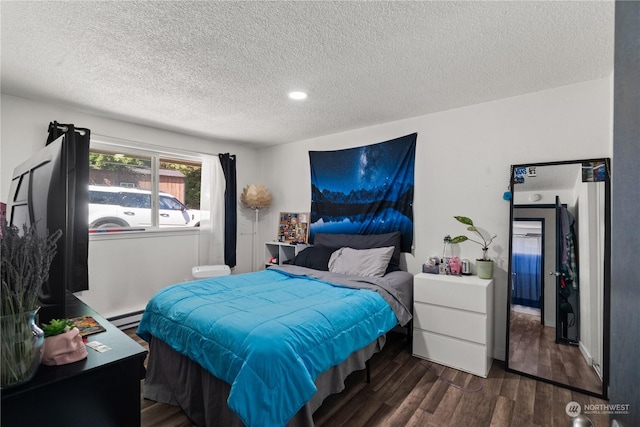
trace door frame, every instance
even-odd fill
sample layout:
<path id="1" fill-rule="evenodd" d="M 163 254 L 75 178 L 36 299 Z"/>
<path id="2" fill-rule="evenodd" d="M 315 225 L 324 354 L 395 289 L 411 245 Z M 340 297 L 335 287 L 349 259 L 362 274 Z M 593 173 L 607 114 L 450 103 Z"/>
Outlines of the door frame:
<path id="1" fill-rule="evenodd" d="M 540 286 L 541 290 L 540 299 L 541 323 L 544 327 L 545 323 L 544 313 L 545 302 L 545 282 L 544 278 L 545 266 L 545 218 L 534 217 L 512 218 L 512 229 L 514 222 L 539 222 L 541 225 L 541 246 L 540 250 L 541 262 L 539 274 L 540 278 Z M 511 233 L 511 239 L 514 239 L 513 233 Z M 513 276 L 514 272 L 512 270 L 511 274 Z M 513 280 L 513 277 L 509 279 Z"/>

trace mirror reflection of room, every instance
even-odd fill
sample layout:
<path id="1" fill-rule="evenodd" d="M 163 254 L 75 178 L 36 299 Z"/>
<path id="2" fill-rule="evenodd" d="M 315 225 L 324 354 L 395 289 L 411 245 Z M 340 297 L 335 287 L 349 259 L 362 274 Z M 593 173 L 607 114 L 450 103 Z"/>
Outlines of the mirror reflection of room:
<path id="1" fill-rule="evenodd" d="M 512 239 L 513 251 L 512 258 L 512 307 L 514 311 L 530 314 L 537 317 L 541 317 L 543 291 L 542 286 L 543 282 L 542 243 L 542 228 L 544 219 L 533 220 L 514 221 Z"/>
<path id="2" fill-rule="evenodd" d="M 508 365 L 510 369 L 598 395 L 604 394 L 603 370 L 604 338 L 607 326 L 604 321 L 605 263 L 608 253 L 606 249 L 605 190 L 606 162 L 602 160 L 593 163 L 581 161 L 513 168 L 513 193 L 510 274 Z"/>

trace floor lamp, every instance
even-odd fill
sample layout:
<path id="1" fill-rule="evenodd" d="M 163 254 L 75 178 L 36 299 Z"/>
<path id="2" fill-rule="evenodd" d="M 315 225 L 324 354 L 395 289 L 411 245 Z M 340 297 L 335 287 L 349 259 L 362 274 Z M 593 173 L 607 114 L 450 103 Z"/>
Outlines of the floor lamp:
<path id="1" fill-rule="evenodd" d="M 241 195 L 241 201 L 244 206 L 255 211 L 255 220 L 252 244 L 252 271 L 256 271 L 256 264 L 255 260 L 259 257 L 256 256 L 256 242 L 258 235 L 258 230 L 259 210 L 269 207 L 271 203 L 271 195 L 266 187 L 262 184 L 251 184 L 244 188 Z"/>

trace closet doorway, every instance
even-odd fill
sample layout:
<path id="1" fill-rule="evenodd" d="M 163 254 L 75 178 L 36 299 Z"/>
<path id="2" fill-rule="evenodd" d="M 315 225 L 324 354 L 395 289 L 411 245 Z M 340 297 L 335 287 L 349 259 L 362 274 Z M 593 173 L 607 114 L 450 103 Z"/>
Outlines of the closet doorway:
<path id="1" fill-rule="evenodd" d="M 514 311 L 535 316 L 541 325 L 545 324 L 544 311 L 545 307 L 544 274 L 544 218 L 519 218 L 513 221 L 512 245 L 511 296 L 511 304 Z"/>

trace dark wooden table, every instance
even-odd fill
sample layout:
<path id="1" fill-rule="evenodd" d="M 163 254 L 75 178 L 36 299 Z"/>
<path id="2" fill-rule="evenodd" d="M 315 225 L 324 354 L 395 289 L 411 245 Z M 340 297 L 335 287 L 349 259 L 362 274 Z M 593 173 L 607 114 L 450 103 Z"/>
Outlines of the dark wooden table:
<path id="1" fill-rule="evenodd" d="M 17 387 L 1 391 L 0 424 L 4 427 L 48 426 L 49 427 L 99 426 L 117 427 L 140 426 L 140 382 L 144 377 L 144 360 L 147 353 L 145 349 L 73 295 L 69 294 L 68 299 L 67 318 L 91 314 L 107 331 L 87 336 L 88 341 L 97 341 L 108 346 L 112 349 L 102 354 L 87 346 L 88 356 L 85 360 L 61 366 L 49 366 L 41 365 L 35 377 L 29 382 Z"/>

